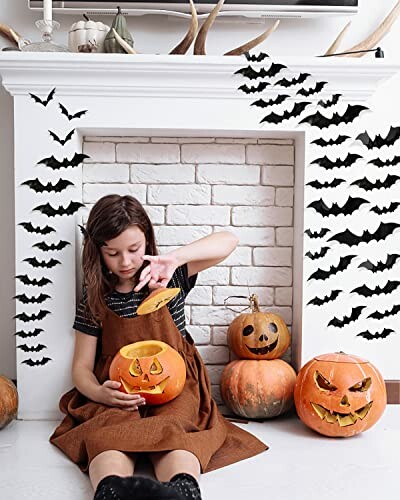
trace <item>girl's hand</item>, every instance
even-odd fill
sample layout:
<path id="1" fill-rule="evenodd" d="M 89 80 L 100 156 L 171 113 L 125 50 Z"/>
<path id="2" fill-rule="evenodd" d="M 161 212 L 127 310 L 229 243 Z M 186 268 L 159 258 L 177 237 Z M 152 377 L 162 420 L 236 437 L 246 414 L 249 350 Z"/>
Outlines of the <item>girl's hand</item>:
<path id="1" fill-rule="evenodd" d="M 139 278 L 139 281 L 134 290 L 136 292 L 143 288 L 148 283 L 149 289 L 155 289 L 167 286 L 175 270 L 179 264 L 178 260 L 174 257 L 173 253 L 167 253 L 169 254 L 155 256 L 145 255 L 143 256 L 143 260 L 148 260 L 150 263 L 142 271 Z"/>
<path id="2" fill-rule="evenodd" d="M 99 388 L 99 397 L 97 401 L 108 406 L 115 407 L 129 411 L 134 411 L 138 410 L 138 407 L 146 403 L 145 399 L 141 395 L 135 394 L 127 394 L 119 391 L 121 383 L 117 381 L 107 380 Z"/>

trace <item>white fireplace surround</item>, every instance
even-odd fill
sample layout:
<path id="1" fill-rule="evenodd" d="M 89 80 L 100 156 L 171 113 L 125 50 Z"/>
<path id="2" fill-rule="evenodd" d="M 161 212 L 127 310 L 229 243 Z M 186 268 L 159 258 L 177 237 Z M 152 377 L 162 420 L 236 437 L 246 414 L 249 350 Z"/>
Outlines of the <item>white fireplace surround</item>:
<path id="1" fill-rule="evenodd" d="M 49 356 L 52 361 L 41 367 L 31 367 L 21 363 L 28 355 L 17 350 L 17 374 L 20 399 L 19 419 L 59 418 L 57 404 L 60 394 L 70 387 L 70 365 L 73 343 L 71 322 L 74 315 L 76 294 L 76 268 L 79 239 L 77 224 L 81 216 L 44 218 L 42 214 L 32 211 L 33 207 L 50 200 L 53 206 L 67 206 L 71 200 L 82 201 L 82 168 L 53 170 L 35 166 L 39 160 L 52 154 L 61 160 L 81 150 L 83 136 L 110 136 L 278 138 L 294 138 L 296 155 L 294 262 L 292 345 L 293 358 L 298 367 L 310 354 L 310 349 L 302 340 L 303 308 L 303 241 L 304 185 L 302 172 L 307 161 L 308 147 L 308 132 L 294 128 L 290 120 L 280 125 L 258 125 L 258 115 L 250 105 L 260 94 L 244 94 L 236 89 L 246 81 L 233 72 L 250 64 L 257 70 L 266 63 L 249 63 L 244 57 L 77 54 L 1 53 L 0 58 L 0 75 L 4 86 L 14 98 L 15 176 L 15 224 L 25 221 L 42 226 L 49 224 L 57 229 L 57 236 L 46 238 L 47 242 L 65 240 L 73 243 L 62 251 L 62 264 L 45 272 L 30 268 L 24 260 L 34 254 L 40 259 L 47 258 L 45 254 L 32 250 L 32 236 L 17 225 L 16 232 L 16 274 L 28 274 L 32 277 L 50 276 L 52 280 L 50 305 L 44 308 L 52 312 L 37 325 L 17 320 L 16 330 L 31 330 L 36 327 L 44 328 L 39 341 L 47 346 L 45 353 L 31 354 L 36 359 Z M 313 102 L 339 92 L 345 101 L 364 104 L 379 84 L 399 71 L 400 65 L 381 60 L 351 60 L 347 59 L 285 58 L 275 61 L 288 65 L 283 76 L 290 78 L 301 72 L 310 72 L 315 80 L 329 82 L 329 89 L 306 99 Z M 75 184 L 61 193 L 35 194 L 20 183 L 36 177 L 45 182 L 55 182 L 62 176 Z M 78 132 L 63 148 L 49 138 L 49 128 L 63 137 L 74 126 Z M 78 120 L 68 122 L 58 109 L 58 101 L 71 112 L 87 109 L 88 113 Z M 53 101 L 46 107 L 33 103 L 29 93 L 45 97 L 54 86 L 57 90 Z M 34 313 L 40 308 L 36 305 L 23 305 L 17 302 L 16 313 Z M 261 96 L 265 99 L 276 97 L 284 89 L 270 86 Z M 16 293 L 39 294 L 40 289 L 31 289 L 16 282 Z"/>

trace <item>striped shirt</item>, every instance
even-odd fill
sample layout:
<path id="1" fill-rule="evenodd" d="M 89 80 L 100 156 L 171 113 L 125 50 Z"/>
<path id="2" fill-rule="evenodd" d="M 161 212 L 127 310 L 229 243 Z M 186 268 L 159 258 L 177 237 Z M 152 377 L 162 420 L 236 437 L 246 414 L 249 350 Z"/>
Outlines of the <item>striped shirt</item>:
<path id="1" fill-rule="evenodd" d="M 186 330 L 184 306 L 186 297 L 195 284 L 198 275 L 194 275 L 189 278 L 186 263 L 176 269 L 167 287 L 172 288 L 179 287 L 182 291 L 166 304 L 177 327 L 184 337 L 186 334 Z M 147 295 L 148 291 L 142 289 L 138 292 L 131 291 L 124 293 L 115 290 L 108 295 L 105 299 L 107 306 L 121 317 L 126 318 L 132 318 L 137 316 L 136 312 L 137 308 Z M 98 337 L 101 333 L 101 327 L 85 312 L 86 296 L 84 296 L 77 308 L 75 319 L 73 326 L 74 329 L 87 334 Z"/>

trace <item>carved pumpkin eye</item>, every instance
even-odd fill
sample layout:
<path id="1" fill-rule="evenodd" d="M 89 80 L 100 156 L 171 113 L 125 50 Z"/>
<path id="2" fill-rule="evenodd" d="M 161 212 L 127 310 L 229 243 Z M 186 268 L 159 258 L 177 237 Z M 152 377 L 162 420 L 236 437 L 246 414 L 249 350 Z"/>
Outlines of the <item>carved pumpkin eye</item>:
<path id="1" fill-rule="evenodd" d="M 268 328 L 271 333 L 276 333 L 278 332 L 278 328 L 276 324 L 272 322 L 271 321 L 268 325 Z"/>
<path id="2" fill-rule="evenodd" d="M 325 391 L 333 391 L 337 390 L 337 387 L 330 383 L 322 374 L 317 371 L 316 371 L 314 375 L 314 379 L 317 386 L 320 390 Z"/>
<path id="3" fill-rule="evenodd" d="M 351 387 L 350 386 L 349 391 L 354 392 L 363 392 L 367 391 L 370 387 L 372 383 L 372 381 L 370 377 L 368 377 L 362 380 L 363 381 L 358 382 Z"/>
<path id="4" fill-rule="evenodd" d="M 246 326 L 243 330 L 243 332 L 242 332 L 244 336 L 248 336 L 254 332 L 254 327 L 251 325 Z"/>
<path id="5" fill-rule="evenodd" d="M 130 374 L 133 376 L 139 376 L 143 373 L 138 359 L 135 359 L 131 364 L 129 370 Z"/>
<path id="6" fill-rule="evenodd" d="M 158 375 L 162 373 L 163 371 L 162 367 L 160 363 L 157 359 L 154 359 L 150 368 L 150 373 L 153 375 Z"/>

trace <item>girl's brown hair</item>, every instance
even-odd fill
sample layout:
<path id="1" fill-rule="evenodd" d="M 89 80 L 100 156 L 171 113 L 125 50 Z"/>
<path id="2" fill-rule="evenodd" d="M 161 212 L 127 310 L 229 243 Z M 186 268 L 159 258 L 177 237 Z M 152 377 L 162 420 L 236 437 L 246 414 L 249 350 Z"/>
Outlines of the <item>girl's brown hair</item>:
<path id="1" fill-rule="evenodd" d="M 117 277 L 109 272 L 104 263 L 100 248 L 105 242 L 117 237 L 130 226 L 136 226 L 144 233 L 146 242 L 145 255 L 157 255 L 157 251 L 153 226 L 148 216 L 140 202 L 132 196 L 107 195 L 97 201 L 90 212 L 86 227 L 82 256 L 82 266 L 85 290 L 87 295 L 86 306 L 86 313 L 98 322 L 102 320 L 106 311 L 105 297 L 114 289 L 117 283 Z"/>

